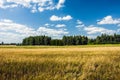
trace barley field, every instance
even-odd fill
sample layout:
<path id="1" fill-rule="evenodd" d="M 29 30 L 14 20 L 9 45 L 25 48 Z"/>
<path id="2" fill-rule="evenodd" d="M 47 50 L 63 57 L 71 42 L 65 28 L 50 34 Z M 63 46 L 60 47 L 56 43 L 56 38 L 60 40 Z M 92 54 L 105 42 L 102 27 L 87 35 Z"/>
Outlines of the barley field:
<path id="1" fill-rule="evenodd" d="M 86 46 L 55 46 L 57 47 L 53 46 L 0 46 L 0 80 L 120 80 L 120 45 L 90 45 Z"/>

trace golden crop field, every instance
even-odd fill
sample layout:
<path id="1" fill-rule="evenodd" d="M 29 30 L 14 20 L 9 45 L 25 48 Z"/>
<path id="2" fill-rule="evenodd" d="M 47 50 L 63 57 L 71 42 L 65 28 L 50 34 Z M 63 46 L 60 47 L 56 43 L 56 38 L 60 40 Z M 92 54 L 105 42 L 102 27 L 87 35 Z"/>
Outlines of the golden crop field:
<path id="1" fill-rule="evenodd" d="M 42 47 L 36 46 L 0 46 L 0 80 L 120 80 L 120 46 L 118 45 L 113 45 L 103 46 L 98 45 L 94 46 L 64 46 L 60 47 L 50 46 L 40 46 Z"/>

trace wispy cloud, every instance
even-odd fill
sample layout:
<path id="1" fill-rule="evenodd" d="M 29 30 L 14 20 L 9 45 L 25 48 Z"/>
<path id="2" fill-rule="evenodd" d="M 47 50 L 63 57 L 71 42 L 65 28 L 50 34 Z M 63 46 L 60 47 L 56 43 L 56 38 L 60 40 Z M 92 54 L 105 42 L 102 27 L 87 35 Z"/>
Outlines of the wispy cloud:
<path id="1" fill-rule="evenodd" d="M 63 6 L 65 2 L 65 0 L 59 0 L 58 4 L 56 6 L 57 9 L 60 9 L 62 6 L 63 8 Z"/>
<path id="2" fill-rule="evenodd" d="M 85 25 L 82 21 L 78 20 L 77 19 L 76 25 L 77 23 L 76 28 L 80 29 L 85 27 Z"/>
<path id="3" fill-rule="evenodd" d="M 56 27 L 58 28 L 62 28 L 67 26 L 64 24 L 57 24 Z"/>
<path id="4" fill-rule="evenodd" d="M 63 17 L 59 17 L 55 15 L 54 15 L 50 17 L 50 20 L 53 21 L 68 21 L 72 19 L 73 18 L 69 15 Z"/>

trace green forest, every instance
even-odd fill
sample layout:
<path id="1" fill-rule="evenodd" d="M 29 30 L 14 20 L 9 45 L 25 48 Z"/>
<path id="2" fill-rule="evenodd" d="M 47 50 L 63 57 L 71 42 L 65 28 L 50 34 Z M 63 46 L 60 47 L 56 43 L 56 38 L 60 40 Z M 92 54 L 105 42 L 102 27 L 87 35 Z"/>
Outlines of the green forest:
<path id="1" fill-rule="evenodd" d="M 120 35 L 118 34 L 111 35 L 103 34 L 101 36 L 97 36 L 97 37 L 93 39 L 89 38 L 86 36 L 80 36 L 82 35 L 76 36 L 63 36 L 63 38 L 61 39 L 52 39 L 51 37 L 45 36 L 31 36 L 23 39 L 22 44 L 23 45 L 53 45 L 57 46 L 72 45 L 81 45 L 96 44 L 119 44 L 120 42 Z"/>

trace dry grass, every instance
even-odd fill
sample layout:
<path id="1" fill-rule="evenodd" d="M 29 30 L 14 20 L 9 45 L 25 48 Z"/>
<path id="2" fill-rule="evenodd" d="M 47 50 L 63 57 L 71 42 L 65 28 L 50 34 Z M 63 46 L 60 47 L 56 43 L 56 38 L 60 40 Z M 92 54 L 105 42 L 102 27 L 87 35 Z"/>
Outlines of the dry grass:
<path id="1" fill-rule="evenodd" d="M 120 80 L 120 48 L 117 44 L 117 46 L 87 46 L 79 47 L 81 46 L 76 46 L 54 47 L 53 46 L 49 47 L 50 46 L 44 47 L 46 46 L 40 47 L 37 46 L 35 47 L 11 47 L 6 46 L 2 47 L 1 45 L 0 50 L 0 80 Z"/>

